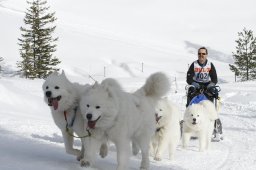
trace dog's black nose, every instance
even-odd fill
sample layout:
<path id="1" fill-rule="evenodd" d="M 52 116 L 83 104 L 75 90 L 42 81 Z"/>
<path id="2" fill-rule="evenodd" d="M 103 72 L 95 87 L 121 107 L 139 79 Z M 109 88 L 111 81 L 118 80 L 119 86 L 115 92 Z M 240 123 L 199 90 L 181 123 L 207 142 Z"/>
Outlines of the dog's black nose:
<path id="1" fill-rule="evenodd" d="M 86 116 L 87 119 L 90 120 L 92 119 L 92 114 L 90 113 L 89 112 Z"/>
<path id="2" fill-rule="evenodd" d="M 51 97 L 52 93 L 51 91 L 46 91 L 45 95 L 48 97 Z"/>
<path id="3" fill-rule="evenodd" d="M 194 123 L 196 120 L 196 118 L 193 118 Z"/>

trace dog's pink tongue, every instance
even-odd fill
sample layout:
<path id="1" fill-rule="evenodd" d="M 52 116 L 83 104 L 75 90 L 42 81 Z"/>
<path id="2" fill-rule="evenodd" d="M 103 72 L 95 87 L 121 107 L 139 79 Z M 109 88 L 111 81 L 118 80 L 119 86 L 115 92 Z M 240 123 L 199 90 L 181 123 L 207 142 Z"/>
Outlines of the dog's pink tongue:
<path id="1" fill-rule="evenodd" d="M 53 99 L 52 104 L 54 108 L 54 110 L 57 110 L 58 108 L 58 100 L 57 99 Z"/>
<path id="2" fill-rule="evenodd" d="M 96 124 L 96 122 L 94 121 L 88 121 L 88 127 L 92 129 L 94 129 Z"/>

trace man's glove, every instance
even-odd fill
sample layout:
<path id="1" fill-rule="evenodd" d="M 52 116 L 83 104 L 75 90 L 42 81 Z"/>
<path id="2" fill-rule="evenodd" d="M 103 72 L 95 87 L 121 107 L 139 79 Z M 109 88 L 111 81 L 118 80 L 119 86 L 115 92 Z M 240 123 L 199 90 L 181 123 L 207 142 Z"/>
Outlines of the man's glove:
<path id="1" fill-rule="evenodd" d="M 215 89 L 215 83 L 212 83 L 211 81 L 211 83 L 207 85 L 207 91 L 210 92 L 210 93 L 213 97 L 217 99 L 218 97 L 218 91 L 216 87 Z"/>
<path id="2" fill-rule="evenodd" d="M 213 87 L 214 85 L 215 87 L 215 83 L 212 82 L 207 85 L 207 89 L 209 89 Z"/>
<path id="3" fill-rule="evenodd" d="M 198 83 L 194 82 L 190 85 L 192 85 L 197 89 L 201 88 L 200 87 L 200 85 Z"/>

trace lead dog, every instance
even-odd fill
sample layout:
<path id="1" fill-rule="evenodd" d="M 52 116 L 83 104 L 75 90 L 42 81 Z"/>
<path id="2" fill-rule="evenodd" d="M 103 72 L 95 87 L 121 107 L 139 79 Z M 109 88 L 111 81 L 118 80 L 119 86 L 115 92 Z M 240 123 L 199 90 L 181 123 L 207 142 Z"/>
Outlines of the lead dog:
<path id="1" fill-rule="evenodd" d="M 44 99 L 46 103 L 50 106 L 52 116 L 55 123 L 61 131 L 64 142 L 66 153 L 76 156 L 79 161 L 84 155 L 84 142 L 82 137 L 82 146 L 81 150 L 75 149 L 73 146 L 74 137 L 72 136 L 74 132 L 81 137 L 87 135 L 87 133 L 84 129 L 84 121 L 82 117 L 80 108 L 79 107 L 80 95 L 85 89 L 89 87 L 89 85 L 80 85 L 76 83 L 72 83 L 66 78 L 64 71 L 60 74 L 54 72 L 48 76 L 42 86 L 44 94 Z M 101 155 L 104 156 L 106 155 L 106 150 L 103 149 Z M 69 133 L 65 130 L 68 125 Z M 102 146 L 105 147 L 107 146 Z"/>
<path id="2" fill-rule="evenodd" d="M 130 142 L 133 141 L 139 148 L 142 152 L 142 158 L 140 170 L 149 170 L 149 146 L 150 140 L 155 130 L 155 107 L 157 102 L 169 89 L 169 79 L 162 73 L 155 73 L 148 78 L 145 85 L 134 93 L 133 94 L 124 92 L 118 83 L 113 79 L 106 79 L 100 84 L 95 84 L 87 90 L 80 101 L 80 105 L 84 119 L 88 120 L 88 126 L 91 130 L 92 136 L 86 145 L 91 149 L 90 151 L 86 149 L 85 154 L 85 158 L 81 160 L 85 166 L 89 166 L 93 164 L 95 159 L 95 148 L 94 144 L 106 138 L 110 140 L 115 144 L 117 151 L 117 170 L 127 170 L 128 166 L 130 151 Z"/>

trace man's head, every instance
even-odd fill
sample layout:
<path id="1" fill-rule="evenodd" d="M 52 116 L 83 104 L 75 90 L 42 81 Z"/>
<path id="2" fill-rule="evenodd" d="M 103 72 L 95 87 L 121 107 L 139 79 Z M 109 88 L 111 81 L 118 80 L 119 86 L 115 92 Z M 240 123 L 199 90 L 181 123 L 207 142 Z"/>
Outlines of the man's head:
<path id="1" fill-rule="evenodd" d="M 200 47 L 198 50 L 198 60 L 200 64 L 204 64 L 206 62 L 208 53 L 207 49 L 204 47 Z"/>

